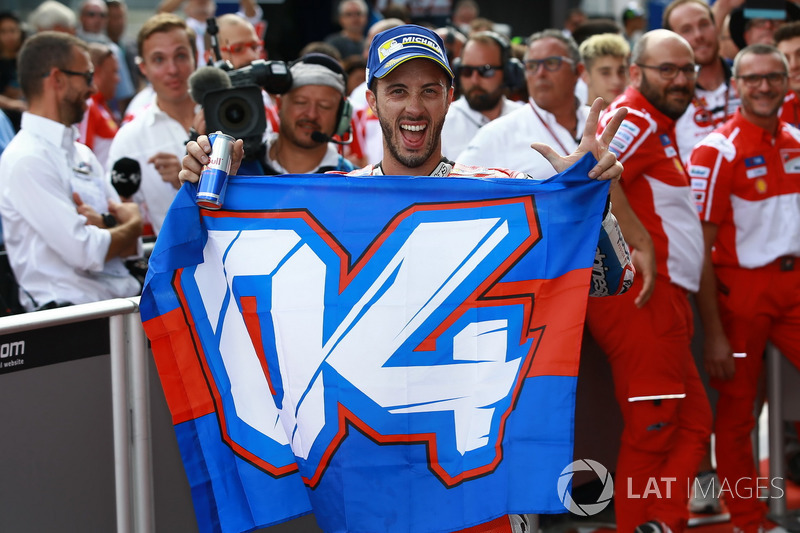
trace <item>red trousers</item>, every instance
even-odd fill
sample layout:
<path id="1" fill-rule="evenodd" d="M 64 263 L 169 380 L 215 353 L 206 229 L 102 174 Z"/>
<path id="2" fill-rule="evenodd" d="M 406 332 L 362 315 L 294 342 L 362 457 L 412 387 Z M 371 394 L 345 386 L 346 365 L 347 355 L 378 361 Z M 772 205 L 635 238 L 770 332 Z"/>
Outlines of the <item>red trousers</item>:
<path id="1" fill-rule="evenodd" d="M 642 309 L 635 308 L 634 301 L 637 291 L 633 290 L 618 297 L 590 298 L 586 321 L 592 335 L 607 355 L 613 373 L 615 393 L 624 421 L 615 479 L 615 507 L 618 533 L 631 533 L 637 526 L 650 520 L 659 520 L 677 532 L 685 528 L 688 517 L 687 500 L 699 463 L 705 454 L 711 431 L 711 410 L 690 349 L 693 326 L 692 310 L 685 290 L 658 277 L 652 297 Z"/>
<path id="2" fill-rule="evenodd" d="M 746 353 L 746 357 L 735 359 L 736 368 L 734 377 L 729 381 L 711 380 L 711 384 L 719 393 L 714 429 L 716 437 L 715 450 L 721 492 L 730 511 L 732 523 L 746 533 L 757 532 L 766 515 L 766 505 L 757 499 L 758 488 L 769 487 L 770 481 L 766 478 L 758 478 L 751 440 L 751 433 L 755 424 L 753 412 L 759 381 L 763 367 L 765 344 L 769 340 L 796 365 L 800 367 L 800 258 L 791 270 L 781 270 L 779 262 L 757 269 L 715 267 L 718 286 L 718 302 L 724 327 L 734 353 Z"/>

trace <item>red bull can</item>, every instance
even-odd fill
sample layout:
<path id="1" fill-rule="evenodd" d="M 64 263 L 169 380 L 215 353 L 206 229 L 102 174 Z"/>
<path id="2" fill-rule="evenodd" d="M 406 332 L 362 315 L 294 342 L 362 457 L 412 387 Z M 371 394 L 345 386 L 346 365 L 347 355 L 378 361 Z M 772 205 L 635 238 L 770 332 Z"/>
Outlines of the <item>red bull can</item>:
<path id="1" fill-rule="evenodd" d="M 198 184 L 196 198 L 196 204 L 207 209 L 216 210 L 220 209 L 223 203 L 230 169 L 234 143 L 234 137 L 218 131 L 208 135 L 212 147 L 209 163 L 203 167 Z"/>

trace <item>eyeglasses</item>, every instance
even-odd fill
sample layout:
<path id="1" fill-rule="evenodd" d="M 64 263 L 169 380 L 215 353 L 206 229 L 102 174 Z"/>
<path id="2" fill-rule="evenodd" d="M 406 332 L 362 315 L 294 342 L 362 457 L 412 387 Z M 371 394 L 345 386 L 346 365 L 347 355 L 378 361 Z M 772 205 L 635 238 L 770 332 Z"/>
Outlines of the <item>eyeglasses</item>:
<path id="1" fill-rule="evenodd" d="M 650 66 L 652 65 L 635 64 L 641 68 L 646 68 L 656 70 L 658 70 L 661 78 L 670 80 L 676 78 L 679 72 L 683 73 L 687 79 L 695 79 L 700 69 L 700 65 L 694 64 L 689 64 L 682 67 L 669 63 L 664 63 L 660 65 Z"/>
<path id="2" fill-rule="evenodd" d="M 85 72 L 80 72 L 59 68 L 58 70 L 65 74 L 69 76 L 80 76 L 85 79 L 88 86 L 91 86 L 93 81 L 94 70 L 90 70 Z"/>
<path id="3" fill-rule="evenodd" d="M 347 17 L 347 16 L 358 17 L 359 17 L 367 15 L 363 12 L 359 11 L 352 11 L 350 12 L 345 12 L 341 13 L 341 15 Z"/>
<path id="4" fill-rule="evenodd" d="M 736 76 L 736 79 L 742 80 L 745 85 L 752 88 L 759 87 L 764 79 L 767 81 L 769 85 L 777 85 L 785 80 L 788 75 L 786 72 L 772 72 L 765 74 L 755 74 Z"/>
<path id="5" fill-rule="evenodd" d="M 81 14 L 84 16 L 91 18 L 99 17 L 100 18 L 106 18 L 107 14 L 103 12 L 95 11 L 86 11 Z"/>
<path id="6" fill-rule="evenodd" d="M 222 47 L 219 49 L 223 52 L 234 54 L 240 54 L 248 48 L 257 53 L 261 52 L 263 49 L 263 41 L 255 41 L 232 44 L 232 45 L 226 47 Z"/>
<path id="7" fill-rule="evenodd" d="M 471 66 L 463 65 L 459 67 L 458 71 L 459 75 L 467 78 L 471 77 L 474 72 L 478 73 L 481 78 L 490 78 L 494 77 L 495 73 L 503 69 L 503 66 L 494 66 L 486 64 L 481 66 Z"/>
<path id="8" fill-rule="evenodd" d="M 538 72 L 540 66 L 543 66 L 546 71 L 554 72 L 560 69 L 564 61 L 570 64 L 574 64 L 573 60 L 569 58 L 561 56 L 551 56 L 543 59 L 530 59 L 525 61 L 525 67 L 528 72 L 533 73 Z"/>

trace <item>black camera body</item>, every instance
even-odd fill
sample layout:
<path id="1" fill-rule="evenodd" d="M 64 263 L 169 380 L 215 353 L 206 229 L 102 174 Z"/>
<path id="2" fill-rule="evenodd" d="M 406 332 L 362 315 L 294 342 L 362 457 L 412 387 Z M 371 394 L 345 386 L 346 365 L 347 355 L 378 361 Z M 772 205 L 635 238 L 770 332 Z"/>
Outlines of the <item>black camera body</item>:
<path id="1" fill-rule="evenodd" d="M 261 144 L 266 127 L 266 120 L 262 90 L 272 94 L 283 94 L 289 91 L 292 85 L 292 78 L 287 63 L 280 61 L 255 60 L 248 66 L 233 70 L 229 62 L 218 62 L 214 66 L 223 70 L 227 74 L 231 86 L 206 92 L 202 103 L 206 124 L 206 131 L 211 132 L 219 131 L 244 141 L 245 155 L 256 155 Z"/>

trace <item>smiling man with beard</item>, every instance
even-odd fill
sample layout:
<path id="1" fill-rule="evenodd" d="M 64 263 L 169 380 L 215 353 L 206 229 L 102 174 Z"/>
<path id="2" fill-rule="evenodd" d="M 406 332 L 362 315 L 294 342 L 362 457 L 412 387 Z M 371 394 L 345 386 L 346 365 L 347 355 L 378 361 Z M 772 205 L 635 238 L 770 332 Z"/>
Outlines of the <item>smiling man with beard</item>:
<path id="1" fill-rule="evenodd" d="M 590 298 L 586 320 L 591 333 L 608 358 L 614 378 L 615 393 L 624 421 L 615 479 L 615 505 L 617 531 L 642 533 L 683 532 L 688 520 L 687 501 L 694 477 L 710 437 L 711 410 L 690 349 L 693 319 L 687 293 L 698 291 L 704 253 L 702 232 L 691 192 L 690 181 L 679 156 L 675 136 L 675 121 L 683 115 L 693 96 L 697 70 L 691 45 L 675 32 L 661 29 L 646 33 L 635 45 L 631 59 L 629 88 L 608 107 L 608 113 L 624 107 L 629 111 L 610 147 L 625 166 L 620 187 L 637 217 L 650 235 L 655 249 L 656 271 L 655 288 L 648 302 L 638 306 L 632 291 L 615 298 Z"/>
<path id="2" fill-rule="evenodd" d="M 402 25 L 377 34 L 371 44 L 368 57 L 366 97 L 371 110 L 378 117 L 383 133 L 383 158 L 380 163 L 350 172 L 348 176 L 426 176 L 468 178 L 539 178 L 514 170 L 468 166 L 443 157 L 441 146 L 441 132 L 453 93 L 453 74 L 446 55 L 443 40 L 434 31 L 415 25 Z M 527 157 L 540 155 L 548 164 L 547 176 L 565 170 L 589 152 L 599 161 L 587 175 L 597 179 L 616 179 L 623 170 L 607 146 L 625 115 L 625 110 L 619 110 L 610 120 L 600 136 L 585 135 L 576 150 L 565 157 L 544 143 L 524 143 Z M 180 177 L 182 181 L 198 182 L 202 164 L 208 163 L 211 149 L 206 136 L 200 136 L 196 142 L 189 142 Z M 470 532 L 521 533 L 531 530 L 524 515 L 502 516 L 488 523 L 470 528 Z M 237 139 L 233 152 L 231 174 L 238 170 L 243 154 L 243 142 Z M 586 114 L 589 127 L 594 131 L 601 107 L 599 98 Z M 616 249 L 606 251 L 609 255 L 623 253 L 624 242 L 621 238 L 612 244 Z M 602 278 L 615 276 L 601 267 L 597 273 Z M 607 223 L 615 224 L 614 217 L 607 213 Z M 608 286 L 614 286 L 618 283 L 608 279 Z"/>
<path id="3" fill-rule="evenodd" d="M 450 106 L 442 133 L 442 151 L 445 156 L 456 157 L 461 153 L 480 128 L 492 121 L 517 109 L 524 104 L 506 99 L 510 80 L 506 79 L 507 70 L 514 67 L 511 62 L 509 45 L 503 37 L 493 32 L 483 31 L 471 35 L 464 47 L 459 61 L 454 64 L 454 74 L 462 95 Z M 517 62 L 520 72 L 522 66 Z"/>
<path id="4" fill-rule="evenodd" d="M 29 107 L 22 117 L 22 129 L 6 147 L 0 162 L 0 212 L 10 264 L 20 287 L 20 300 L 26 310 L 90 302 L 139 294 L 140 286 L 124 265 L 123 258 L 135 254 L 142 228 L 142 220 L 137 205 L 123 202 L 105 179 L 103 167 L 88 147 L 77 142 L 78 134 L 74 124 L 80 122 L 87 107 L 86 101 L 97 90 L 93 78 L 94 72 L 86 44 L 73 36 L 54 32 L 41 32 L 26 41 L 20 52 L 20 83 Z"/>

